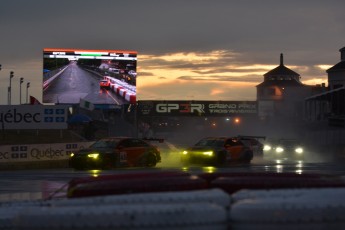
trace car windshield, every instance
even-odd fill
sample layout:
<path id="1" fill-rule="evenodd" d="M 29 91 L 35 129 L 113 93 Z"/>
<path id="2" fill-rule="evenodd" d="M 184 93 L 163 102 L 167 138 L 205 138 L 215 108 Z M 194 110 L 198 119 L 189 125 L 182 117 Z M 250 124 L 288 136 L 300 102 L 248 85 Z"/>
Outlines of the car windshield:
<path id="1" fill-rule="evenodd" d="M 112 148 L 116 147 L 120 140 L 118 139 L 108 139 L 104 140 L 100 140 L 96 142 L 92 145 L 89 147 L 94 148 Z"/>
<path id="2" fill-rule="evenodd" d="M 222 139 L 203 139 L 199 141 L 195 146 L 209 146 L 220 147 L 224 146 L 224 140 Z"/>
<path id="3" fill-rule="evenodd" d="M 279 143 L 280 145 L 289 146 L 295 146 L 300 144 L 299 141 L 295 140 L 280 140 Z"/>

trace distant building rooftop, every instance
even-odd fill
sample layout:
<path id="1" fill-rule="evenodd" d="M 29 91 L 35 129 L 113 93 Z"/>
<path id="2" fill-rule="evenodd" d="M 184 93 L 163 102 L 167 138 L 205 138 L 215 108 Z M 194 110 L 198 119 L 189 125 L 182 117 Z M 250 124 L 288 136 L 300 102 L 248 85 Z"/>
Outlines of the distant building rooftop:
<path id="1" fill-rule="evenodd" d="M 280 65 L 277 67 L 271 70 L 265 74 L 264 73 L 264 77 L 276 76 L 280 76 L 282 77 L 286 76 L 289 77 L 293 76 L 295 77 L 299 77 L 300 75 L 294 71 L 286 67 L 283 63 L 283 54 L 281 54 L 280 57 Z"/>

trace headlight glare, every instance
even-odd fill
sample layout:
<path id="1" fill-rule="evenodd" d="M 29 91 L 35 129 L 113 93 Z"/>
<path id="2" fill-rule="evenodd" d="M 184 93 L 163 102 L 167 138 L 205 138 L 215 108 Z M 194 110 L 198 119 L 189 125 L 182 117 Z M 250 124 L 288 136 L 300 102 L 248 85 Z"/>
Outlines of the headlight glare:
<path id="1" fill-rule="evenodd" d="M 265 151 L 269 151 L 273 148 L 269 145 L 264 145 L 264 146 L 263 150 Z"/>
<path id="2" fill-rule="evenodd" d="M 302 154 L 303 152 L 303 148 L 299 147 L 295 149 L 295 152 L 299 154 Z"/>
<path id="3" fill-rule="evenodd" d="M 187 155 L 188 154 L 188 150 L 187 152 L 186 150 L 182 152 L 183 155 Z"/>
<path id="4" fill-rule="evenodd" d="M 207 151 L 202 153 L 204 154 L 202 155 L 211 156 L 213 155 L 213 151 Z"/>
<path id="5" fill-rule="evenodd" d="M 284 151 L 285 150 L 281 147 L 277 147 L 276 150 L 277 153 L 280 153 Z"/>
<path id="6" fill-rule="evenodd" d="M 89 158 L 98 159 L 99 155 L 99 153 L 90 153 L 92 154 L 88 154 L 88 156 Z"/>

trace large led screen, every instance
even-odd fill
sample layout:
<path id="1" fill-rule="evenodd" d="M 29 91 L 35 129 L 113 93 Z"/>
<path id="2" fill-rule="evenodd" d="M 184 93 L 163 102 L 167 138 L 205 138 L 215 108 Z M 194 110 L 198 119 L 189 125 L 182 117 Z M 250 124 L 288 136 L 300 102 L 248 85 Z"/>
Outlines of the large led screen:
<path id="1" fill-rule="evenodd" d="M 82 103 L 92 105 L 114 105 L 131 104 L 136 102 L 137 51 L 111 50 L 92 50 L 64 49 L 46 48 L 43 52 L 43 103 L 68 104 L 75 104 Z"/>

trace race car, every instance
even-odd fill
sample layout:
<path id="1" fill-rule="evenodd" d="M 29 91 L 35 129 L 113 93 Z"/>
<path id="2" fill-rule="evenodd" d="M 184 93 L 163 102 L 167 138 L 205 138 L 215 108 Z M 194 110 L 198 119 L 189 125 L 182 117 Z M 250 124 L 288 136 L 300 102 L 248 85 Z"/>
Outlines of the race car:
<path id="1" fill-rule="evenodd" d="M 87 149 L 82 149 L 76 152 L 70 154 L 69 162 L 69 166 L 77 170 L 90 169 L 109 169 L 119 167 L 134 167 L 138 166 L 143 167 L 154 167 L 157 163 L 161 162 L 161 155 L 159 149 L 148 141 L 164 141 L 161 139 L 143 139 L 128 137 L 110 137 L 98 140 Z"/>
<path id="2" fill-rule="evenodd" d="M 101 80 L 99 84 L 100 84 L 100 88 L 102 89 L 103 88 L 109 89 L 110 87 L 110 82 L 107 80 Z"/>
<path id="3" fill-rule="evenodd" d="M 305 150 L 302 146 L 301 142 L 299 140 L 295 139 L 280 139 L 273 141 L 272 140 L 268 143 L 265 144 L 264 149 L 264 158 L 276 160 L 303 160 L 304 158 L 304 154 Z"/>
<path id="4" fill-rule="evenodd" d="M 245 142 L 247 146 L 249 146 L 252 151 L 253 151 L 253 155 L 256 156 L 263 157 L 264 151 L 264 145 L 259 139 L 265 140 L 267 138 L 264 136 L 249 136 L 239 135 L 238 138 L 239 138 L 244 142 Z"/>
<path id="5" fill-rule="evenodd" d="M 208 137 L 200 140 L 193 146 L 184 150 L 181 154 L 181 162 L 185 164 L 201 164 L 224 165 L 234 162 L 249 163 L 253 158 L 253 152 L 247 144 L 238 137 Z"/>

